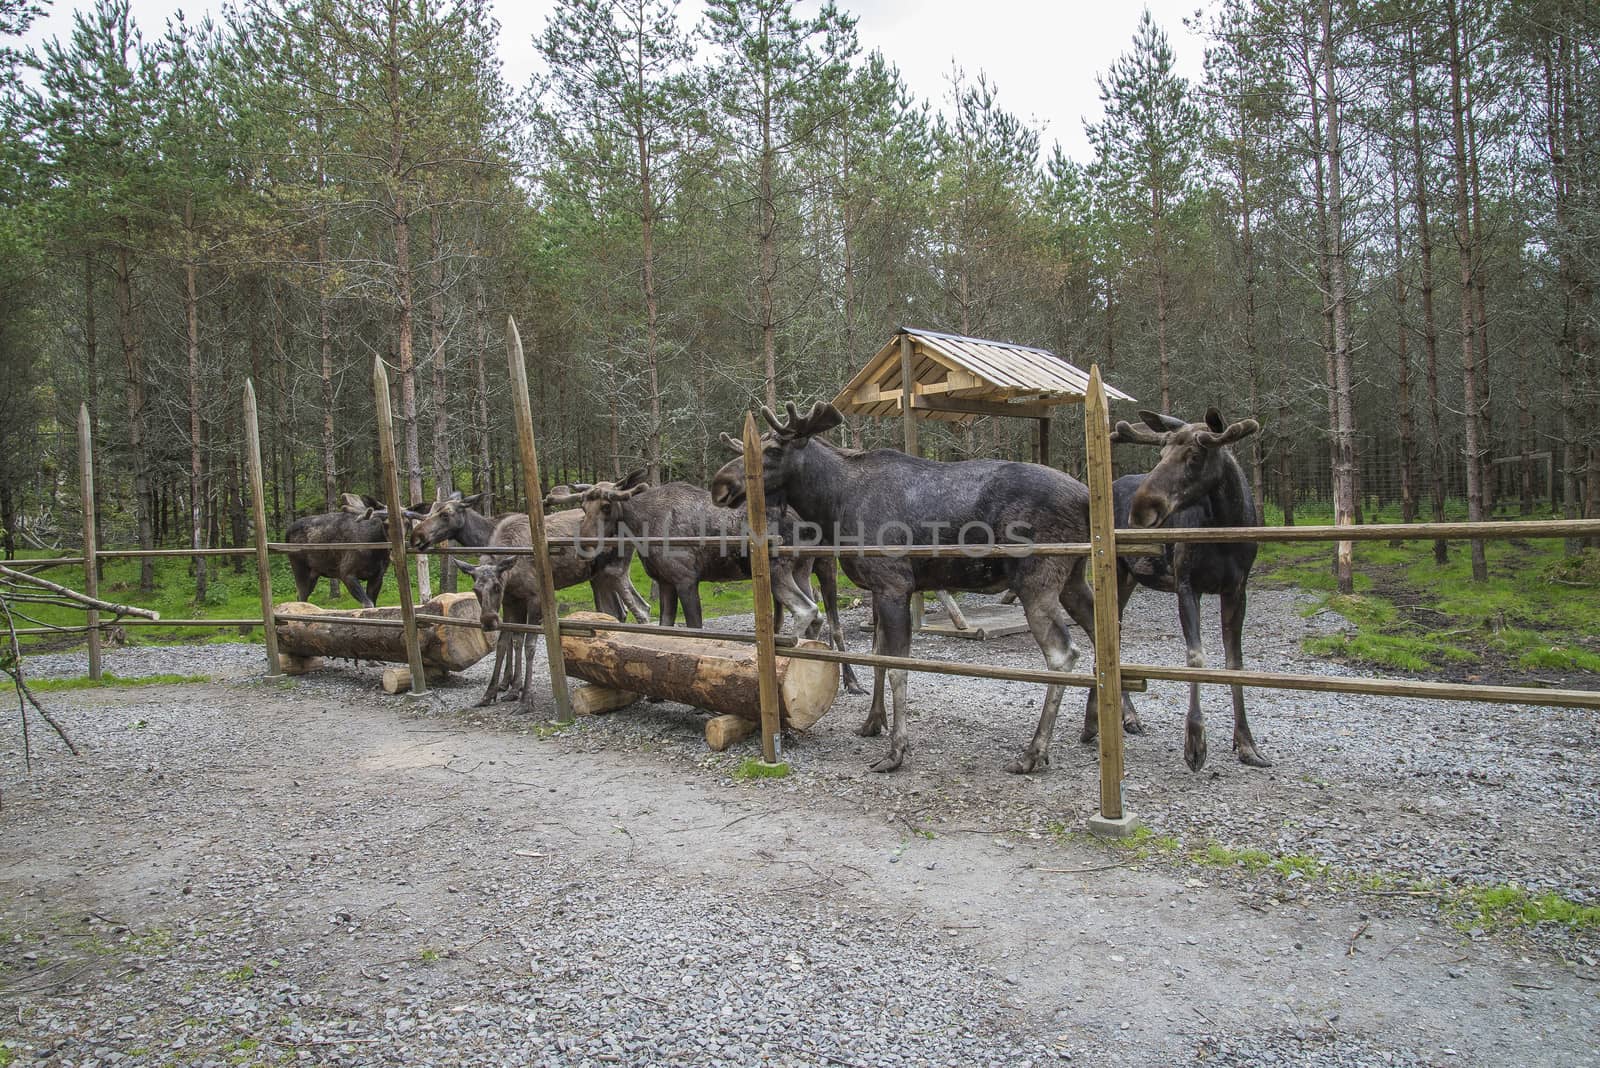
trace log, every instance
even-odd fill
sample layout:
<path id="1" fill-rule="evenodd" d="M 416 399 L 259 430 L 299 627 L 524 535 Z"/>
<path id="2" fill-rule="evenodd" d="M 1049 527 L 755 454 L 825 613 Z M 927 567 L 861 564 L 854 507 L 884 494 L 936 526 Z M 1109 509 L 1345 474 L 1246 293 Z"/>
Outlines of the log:
<path id="1" fill-rule="evenodd" d="M 280 667 L 285 674 L 292 676 L 302 675 L 322 668 L 326 664 L 321 656 L 302 656 L 285 654 L 280 656 Z"/>
<path id="2" fill-rule="evenodd" d="M 600 630 L 591 635 L 563 634 L 561 641 L 568 674 L 598 685 L 676 701 L 714 712 L 760 722 L 756 649 L 749 644 L 715 639 L 675 636 L 664 630 L 658 635 Z M 839 667 L 834 663 L 795 660 L 781 655 L 776 658 L 781 722 L 794 730 L 808 729 L 830 708 L 839 687 Z M 611 617 L 592 613 L 573 613 L 566 621 L 614 622 Z M 800 642 L 799 647 L 826 648 L 821 642 Z"/>
<path id="3" fill-rule="evenodd" d="M 290 602 L 275 606 L 276 630 L 281 651 L 297 657 L 329 656 L 392 663 L 408 663 L 399 607 L 386 607 L 334 613 L 305 602 Z M 494 649 L 492 639 L 477 626 L 480 614 L 476 597 L 470 593 L 446 593 L 420 607 L 419 612 L 462 620 L 472 626 L 425 624 L 418 627 L 422 662 L 429 672 L 461 671 L 473 665 Z M 281 616 L 325 616 L 326 620 L 285 619 Z M 387 624 L 382 626 L 363 625 L 355 620 L 368 620 Z"/>
<path id="4" fill-rule="evenodd" d="M 756 722 L 734 715 L 720 715 L 707 720 L 705 727 L 705 736 L 708 747 L 713 751 L 720 752 L 755 732 L 757 728 Z"/>
<path id="5" fill-rule="evenodd" d="M 642 699 L 639 693 L 615 689 L 590 683 L 576 687 L 571 696 L 571 702 L 574 713 L 579 716 L 588 716 L 606 713 L 624 708 Z"/>
<path id="6" fill-rule="evenodd" d="M 399 666 L 385 669 L 382 674 L 381 685 L 384 692 L 390 694 L 409 693 L 412 689 L 413 676 L 409 666 Z M 446 680 L 447 672 L 430 668 L 426 672 L 426 681 L 430 687 L 441 684 Z"/>

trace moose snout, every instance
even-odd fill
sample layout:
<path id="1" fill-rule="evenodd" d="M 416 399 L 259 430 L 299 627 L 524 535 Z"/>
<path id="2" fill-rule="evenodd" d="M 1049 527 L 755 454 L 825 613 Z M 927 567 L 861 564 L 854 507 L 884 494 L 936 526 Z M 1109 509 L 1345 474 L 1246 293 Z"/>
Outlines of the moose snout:
<path id="1" fill-rule="evenodd" d="M 1159 497 L 1142 494 L 1137 494 L 1133 499 L 1130 506 L 1130 521 L 1135 528 L 1150 528 L 1158 526 L 1171 511 L 1171 502 Z"/>
<path id="2" fill-rule="evenodd" d="M 498 630 L 500 625 L 500 621 L 498 615 L 493 612 L 483 612 L 480 616 L 480 624 L 482 629 L 486 632 L 494 632 Z"/>

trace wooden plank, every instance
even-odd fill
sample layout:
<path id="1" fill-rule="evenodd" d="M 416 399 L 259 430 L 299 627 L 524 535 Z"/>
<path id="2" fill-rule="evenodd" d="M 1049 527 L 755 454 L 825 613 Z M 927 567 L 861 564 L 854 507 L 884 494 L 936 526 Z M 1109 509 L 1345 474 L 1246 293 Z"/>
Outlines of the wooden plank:
<path id="1" fill-rule="evenodd" d="M 953 620 L 925 620 L 923 629 L 924 633 L 982 641 L 1020 634 L 1029 633 L 1029 629 L 1023 609 L 1017 605 L 980 604 L 962 610 L 968 626 L 965 630 L 957 626 Z"/>
<path id="2" fill-rule="evenodd" d="M 513 318 L 508 316 L 507 325 L 508 364 L 528 509 L 528 516 L 535 563 L 541 590 L 542 620 L 557 723 L 570 723 L 574 718 L 569 696 L 561 642 L 555 588 L 543 513 L 540 506 L 543 496 L 539 475 L 538 459 L 531 414 L 531 401 L 520 334 Z M 754 452 L 760 457 L 761 451 L 758 443 Z"/>
<path id="3" fill-rule="evenodd" d="M 1372 524 L 1356 526 L 1321 525 L 1317 526 L 1219 528 L 1120 528 L 1116 534 L 1121 546 L 1190 542 L 1219 543 L 1249 541 L 1262 542 L 1317 542 L 1399 540 L 1487 540 L 1517 538 L 1575 538 L 1600 536 L 1600 519 L 1577 520 L 1536 520 L 1392 524 Z"/>
<path id="4" fill-rule="evenodd" d="M 390 558 L 398 588 L 405 648 L 411 673 L 411 694 L 421 696 L 427 693 L 427 678 L 420 650 L 412 591 L 408 571 L 403 510 L 405 506 L 401 495 L 395 456 L 395 447 L 388 377 L 381 356 L 375 356 L 373 376 L 383 485 L 387 500 Z"/>
<path id="5" fill-rule="evenodd" d="M 89 598 L 98 598 L 95 492 L 93 470 L 93 446 L 88 408 L 85 403 L 80 405 L 78 424 L 81 499 L 83 511 L 83 563 L 85 572 L 84 591 Z M 88 677 L 97 684 L 101 679 L 101 638 L 98 609 L 88 608 L 87 614 L 88 656 Z"/>
<path id="6" fill-rule="evenodd" d="M 1085 412 L 1085 432 L 1088 484 L 1090 495 L 1089 521 L 1095 600 L 1095 672 L 1098 696 L 1100 787 L 1100 816 L 1111 821 L 1123 818 L 1122 787 L 1124 764 L 1121 704 L 1120 631 L 1117 565 L 1117 542 L 1113 501 L 1109 411 L 1098 364 L 1091 365 Z"/>
<path id="7" fill-rule="evenodd" d="M 1569 690 L 1413 680 L 1289 674 L 1206 668 L 1173 667 L 1141 664 L 1122 664 L 1122 671 L 1126 678 L 1229 684 L 1266 688 L 1381 696 L 1426 698 L 1435 700 L 1470 701 L 1595 709 L 1600 710 L 1600 691 Z"/>
<path id="8" fill-rule="evenodd" d="M 575 716 L 592 716 L 616 711 L 638 702 L 642 697 L 640 693 L 589 683 L 576 686 L 572 693 L 571 700 Z"/>
<path id="9" fill-rule="evenodd" d="M 913 657 L 903 657 L 875 654 L 842 652 L 813 643 L 785 650 L 784 657 L 799 660 L 818 660 L 859 666 L 998 680 L 1061 685 L 1086 688 L 1098 685 L 1094 674 L 1057 672 L 1044 669 L 1013 668 Z M 1124 680 L 1123 690 L 1127 692 L 1143 692 L 1146 687 L 1142 678 Z"/>
<path id="10" fill-rule="evenodd" d="M 247 452 L 247 474 L 250 484 L 252 500 L 252 516 L 255 527 L 255 550 L 262 625 L 268 678 L 282 677 L 275 625 L 273 621 L 273 601 L 266 521 L 264 479 L 260 445 L 258 408 L 252 380 L 246 379 L 244 391 L 245 441 Z M 387 402 L 387 389 L 383 394 Z"/>
<path id="11" fill-rule="evenodd" d="M 764 762 L 776 764 L 781 754 L 779 697 L 775 653 L 770 560 L 767 543 L 767 526 L 763 471 L 764 454 L 753 413 L 747 413 L 743 434 L 747 511 L 751 541 L 750 562 L 756 643 L 758 694 Z M 908 350 L 902 347 L 902 360 Z"/>
<path id="12" fill-rule="evenodd" d="M 1051 462 L 1050 451 L 1050 417 L 1046 416 L 1038 418 L 1037 423 L 1035 445 L 1035 462 L 1044 465 L 1049 466 Z"/>

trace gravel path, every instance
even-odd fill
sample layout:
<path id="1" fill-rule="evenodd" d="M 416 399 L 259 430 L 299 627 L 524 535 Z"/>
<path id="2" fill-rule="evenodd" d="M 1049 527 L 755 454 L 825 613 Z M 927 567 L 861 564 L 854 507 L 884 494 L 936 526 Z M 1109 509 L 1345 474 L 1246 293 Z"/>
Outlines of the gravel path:
<path id="1" fill-rule="evenodd" d="M 1196 776 L 1181 765 L 1183 688 L 1158 683 L 1139 701 L 1149 733 L 1129 740 L 1128 807 L 1187 852 L 1213 844 L 1319 858 L 1342 877 L 1300 879 L 1096 844 L 1078 833 L 1097 789 L 1092 750 L 1075 742 L 1080 698 L 1069 695 L 1050 772 L 1021 779 L 1000 770 L 1034 727 L 1038 687 L 953 678 L 913 677 L 913 751 L 905 771 L 885 777 L 864 770 L 885 743 L 853 735 L 868 700 L 848 696 L 806 736 L 785 740 L 792 776 L 750 784 L 732 775 L 753 744 L 709 755 L 692 709 L 649 704 L 554 734 L 507 707 L 473 709 L 487 665 L 420 701 L 376 693 L 377 668 L 337 669 L 279 685 L 257 683 L 258 647 L 111 650 L 106 666 L 119 674 L 207 673 L 213 684 L 49 695 L 87 756 L 74 762 L 49 749 L 24 777 L 14 715 L 0 721 L 0 1038 L 24 1063 L 75 1064 L 973 1064 L 1595 1064 L 1600 1001 L 1593 936 L 1460 931 L 1424 900 L 1359 893 L 1346 874 L 1512 882 L 1596 901 L 1600 870 L 1592 835 L 1600 793 L 1595 716 L 1586 713 L 1251 691 L 1252 725 L 1274 768 L 1244 769 L 1227 752 L 1227 691 L 1210 692 L 1212 765 Z M 1341 626 L 1337 617 L 1301 618 L 1293 593 L 1256 593 L 1246 641 L 1252 667 L 1335 672 L 1297 652 L 1303 634 Z M 1143 594 L 1130 607 L 1126 656 L 1181 662 L 1169 601 Z M 1035 665 L 1039 657 L 1025 637 L 977 644 L 922 636 L 916 653 Z M 39 673 L 81 673 L 81 657 L 30 660 Z"/>

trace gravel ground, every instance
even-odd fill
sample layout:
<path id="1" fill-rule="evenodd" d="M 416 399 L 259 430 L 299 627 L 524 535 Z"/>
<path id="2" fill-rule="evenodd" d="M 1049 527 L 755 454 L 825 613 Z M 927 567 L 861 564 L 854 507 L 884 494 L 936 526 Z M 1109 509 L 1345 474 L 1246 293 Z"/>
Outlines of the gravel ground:
<path id="1" fill-rule="evenodd" d="M 1207 689 L 1212 764 L 1193 775 L 1181 763 L 1184 688 L 1158 683 L 1138 700 L 1149 732 L 1128 742 L 1127 807 L 1189 853 L 1212 843 L 1318 858 L 1334 875 L 1303 879 L 1100 845 L 1077 833 L 1097 791 L 1092 749 L 1076 743 L 1081 698 L 1069 694 L 1050 772 L 1023 779 L 1000 770 L 1031 733 L 1041 691 L 1033 685 L 914 676 L 913 754 L 895 776 L 867 772 L 885 741 L 854 736 L 868 699 L 846 696 L 809 734 L 786 738 L 789 778 L 743 783 L 732 774 L 755 743 L 709 755 L 695 711 L 647 704 L 554 734 L 541 726 L 548 690 L 531 715 L 473 707 L 488 665 L 420 700 L 380 695 L 376 668 L 334 669 L 285 684 L 260 684 L 258 647 L 210 645 L 110 650 L 106 668 L 119 674 L 206 673 L 213 683 L 48 695 L 87 755 L 72 761 L 48 746 L 25 777 L 14 715 L 0 725 L 0 1038 L 24 1064 L 440 1063 L 583 1064 L 1234 1064 L 1238 1065 L 1595 1064 L 1600 1005 L 1597 940 L 1546 924 L 1534 933 L 1463 930 L 1429 900 L 1359 890 L 1360 875 L 1512 883 L 1600 901 L 1600 863 L 1591 834 L 1600 798 L 1593 713 L 1250 691 L 1251 722 L 1273 769 L 1244 769 L 1228 753 L 1227 691 Z M 1292 592 L 1254 593 L 1246 643 L 1251 667 L 1338 673 L 1298 652 L 1301 637 L 1343 625 L 1336 616 L 1301 617 Z M 1136 596 L 1123 641 L 1128 659 L 1182 662 L 1170 599 Z M 1024 636 L 981 644 L 923 635 L 916 654 L 1034 665 L 1039 655 Z M 81 655 L 30 659 L 37 675 L 82 673 Z"/>

